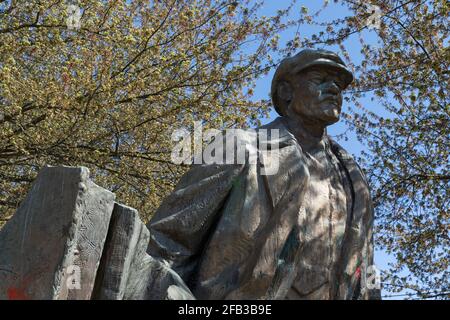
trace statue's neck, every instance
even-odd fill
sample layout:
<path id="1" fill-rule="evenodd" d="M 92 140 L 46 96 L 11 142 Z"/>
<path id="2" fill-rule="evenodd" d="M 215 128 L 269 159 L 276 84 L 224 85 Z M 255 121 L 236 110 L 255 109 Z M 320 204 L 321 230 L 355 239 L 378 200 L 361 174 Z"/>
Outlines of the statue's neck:
<path id="1" fill-rule="evenodd" d="M 304 150 L 308 152 L 313 151 L 323 150 L 325 148 L 327 137 L 327 133 L 326 126 L 320 124 L 316 122 L 312 123 L 299 118 L 283 117 L 284 121 L 288 128 L 288 129 L 295 137 Z"/>

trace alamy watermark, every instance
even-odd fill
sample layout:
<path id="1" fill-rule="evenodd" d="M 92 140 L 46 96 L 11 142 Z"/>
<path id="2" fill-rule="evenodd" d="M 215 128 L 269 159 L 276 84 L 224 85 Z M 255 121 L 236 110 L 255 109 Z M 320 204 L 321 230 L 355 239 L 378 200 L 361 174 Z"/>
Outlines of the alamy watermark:
<path id="1" fill-rule="evenodd" d="M 380 29 L 381 25 L 382 11 L 380 7 L 376 5 L 368 4 L 368 7 L 367 12 L 371 14 L 370 15 L 365 21 L 367 28 L 372 29 Z"/>
<path id="2" fill-rule="evenodd" d="M 278 172 L 279 164 L 279 129 L 228 129 L 224 130 L 210 129 L 203 131 L 203 127 L 200 121 L 195 121 L 193 134 L 188 130 L 184 128 L 175 130 L 172 134 L 172 139 L 175 143 L 171 153 L 171 159 L 173 163 L 178 164 L 252 164 L 261 163 L 261 175 L 273 175 Z M 203 150 L 203 143 L 207 144 Z M 192 153 L 192 142 L 194 146 Z"/>
<path id="3" fill-rule="evenodd" d="M 375 290 L 373 289 L 380 290 L 381 288 L 381 273 L 379 269 L 378 269 L 376 265 L 371 265 L 366 268 L 366 275 L 361 281 L 361 291 L 364 292 L 367 290 Z"/>
<path id="4" fill-rule="evenodd" d="M 82 16 L 81 9 L 77 4 L 73 3 L 68 3 L 67 5 L 67 9 L 68 15 L 66 21 L 67 28 L 71 30 L 79 30 L 81 26 L 81 18 Z"/>

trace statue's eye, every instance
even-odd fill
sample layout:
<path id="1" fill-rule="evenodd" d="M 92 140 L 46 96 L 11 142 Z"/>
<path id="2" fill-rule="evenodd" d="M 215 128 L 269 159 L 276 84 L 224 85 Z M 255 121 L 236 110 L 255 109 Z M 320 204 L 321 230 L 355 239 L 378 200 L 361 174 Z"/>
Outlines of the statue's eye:
<path id="1" fill-rule="evenodd" d="M 344 82 L 342 80 L 338 79 L 334 81 L 337 86 L 341 89 L 344 89 Z"/>
<path id="2" fill-rule="evenodd" d="M 310 78 L 310 81 L 315 84 L 319 84 L 323 82 L 324 81 L 323 77 L 319 76 L 314 76 Z"/>

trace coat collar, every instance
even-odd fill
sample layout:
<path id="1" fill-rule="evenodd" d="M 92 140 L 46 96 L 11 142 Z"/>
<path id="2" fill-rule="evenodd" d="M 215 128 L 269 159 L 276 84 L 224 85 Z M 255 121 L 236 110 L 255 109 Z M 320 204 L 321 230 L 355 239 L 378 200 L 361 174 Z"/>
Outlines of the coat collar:
<path id="1" fill-rule="evenodd" d="M 289 156 L 296 157 L 301 161 L 305 160 L 303 150 L 296 137 L 289 131 L 284 122 L 282 117 L 277 117 L 275 120 L 257 129 L 268 129 L 267 139 L 262 142 L 260 138 L 260 143 L 263 142 L 267 144 L 269 148 L 273 150 L 277 148 L 277 144 L 279 149 L 284 151 L 283 156 Z M 332 151 L 343 165 L 346 169 L 353 186 L 356 187 L 355 193 L 359 193 L 363 189 L 368 190 L 368 184 L 361 169 L 350 154 L 342 147 L 328 136 L 327 139 Z M 288 167 L 280 168 L 285 170 L 278 171 L 278 174 L 266 176 L 271 180 L 275 179 L 277 175 L 282 174 L 290 169 Z M 278 137 L 274 138 L 273 137 L 270 129 L 278 129 Z M 278 189 L 272 190 L 276 194 Z M 281 162 L 279 166 L 284 166 Z M 275 199 L 280 197 L 274 197 Z"/>

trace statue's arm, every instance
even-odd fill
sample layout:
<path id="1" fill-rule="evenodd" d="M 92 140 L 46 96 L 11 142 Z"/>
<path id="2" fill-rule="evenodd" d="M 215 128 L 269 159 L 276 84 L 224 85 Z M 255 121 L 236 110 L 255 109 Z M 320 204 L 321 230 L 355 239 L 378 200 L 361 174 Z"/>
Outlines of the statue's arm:
<path id="1" fill-rule="evenodd" d="M 195 267 L 199 256 L 212 231 L 215 223 L 219 218 L 222 206 L 239 175 L 242 171 L 244 165 L 210 165 L 205 164 L 201 165 L 194 165 L 181 179 L 173 192 L 163 200 L 161 205 L 147 226 L 150 231 L 150 240 L 148 252 L 151 256 L 168 261 L 172 268 L 186 281 Z"/>

